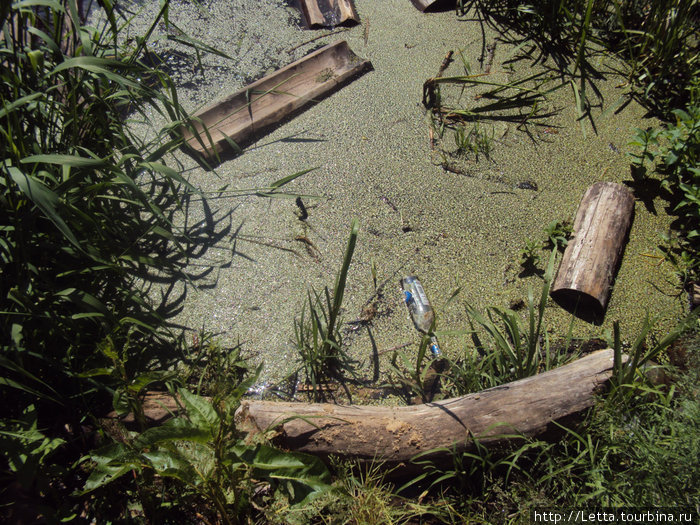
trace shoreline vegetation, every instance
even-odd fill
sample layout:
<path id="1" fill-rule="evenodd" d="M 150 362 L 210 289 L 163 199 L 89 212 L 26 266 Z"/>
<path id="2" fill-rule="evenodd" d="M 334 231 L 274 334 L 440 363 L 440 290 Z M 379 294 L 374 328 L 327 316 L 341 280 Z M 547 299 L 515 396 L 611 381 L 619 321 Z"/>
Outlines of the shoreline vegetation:
<path id="1" fill-rule="evenodd" d="M 438 465 L 428 454 L 411 460 L 415 476 L 383 468 L 380 461 L 360 468 L 350 460 L 328 460 L 276 448 L 262 438 L 250 440 L 233 417 L 243 398 L 251 395 L 263 368 L 253 366 L 241 346 L 223 347 L 214 335 L 201 330 L 191 342 L 172 321 L 185 299 L 167 285 L 197 279 L 189 264 L 207 253 L 233 227 L 224 225 L 217 231 L 178 220 L 192 201 L 209 197 L 185 178 L 169 153 L 182 146 L 181 128 L 191 125 L 174 83 L 150 52 L 147 43 L 158 26 L 170 24 L 170 2 L 165 0 L 143 35 L 130 34 L 131 18 L 109 0 L 98 1 L 105 20 L 95 28 L 84 21 L 83 3 L 75 0 L 28 0 L 0 5 L 0 146 L 3 150 L 0 228 L 1 417 L 0 516 L 6 523 L 358 523 L 527 523 L 534 507 L 679 507 L 699 513 L 700 325 L 692 312 L 667 333 L 657 334 L 648 318 L 639 334 L 621 334 L 618 322 L 603 339 L 583 341 L 546 331 L 546 308 L 555 262 L 571 231 L 564 220 L 545 225 L 543 240 L 523 240 L 522 268 L 542 277 L 542 287 L 520 304 L 482 311 L 464 302 L 469 326 L 459 333 L 471 342 L 461 355 L 432 361 L 427 350 L 431 334 L 425 334 L 416 356 L 400 346 L 390 349 L 390 368 L 381 376 L 377 356 L 371 381 L 344 348 L 345 329 L 370 325 L 378 313 L 370 302 L 355 322 L 342 318 L 342 305 L 359 231 L 354 221 L 334 286 L 308 292 L 305 307 L 295 320 L 297 373 L 266 393 L 311 401 L 380 402 L 390 394 L 396 402 L 421 403 L 476 392 L 560 366 L 601 347 L 613 348 L 615 360 L 610 389 L 578 424 L 556 423 L 558 439 L 523 438 L 495 451 L 471 435 L 475 446 Z M 458 0 L 456 17 L 493 28 L 528 61 L 554 63 L 582 122 L 590 118 L 596 59 L 615 54 L 628 89 L 612 112 L 634 98 L 662 120 L 660 127 L 630 131 L 632 190 L 638 200 L 662 198 L 674 219 L 673 234 L 664 241 L 661 257 L 674 265 L 677 293 L 692 293 L 700 280 L 698 241 L 700 234 L 700 94 L 697 28 L 700 24 L 698 1 L 552 0 L 530 4 L 509 0 Z M 425 93 L 437 152 L 452 138 L 461 154 L 488 157 L 490 138 L 482 124 L 485 117 L 509 118 L 516 109 L 535 122 L 540 87 L 537 78 L 501 85 L 473 74 L 464 61 L 465 75 L 432 78 Z M 180 410 L 154 426 L 142 401 L 149 390 L 171 395 Z M 241 195 L 302 199 L 284 187 L 309 171 L 303 170 Z M 129 121 L 144 117 L 147 106 L 167 122 L 152 138 L 144 139 L 130 129 Z M 468 108 L 449 92 L 479 83 L 487 104 Z M 197 56 L 217 51 L 178 29 L 173 35 Z M 490 65 L 494 51 L 483 41 L 483 65 Z M 384 292 L 373 263 L 372 274 L 376 296 Z M 457 289 L 447 302 L 463 301 Z M 165 290 L 154 304 L 152 290 Z"/>

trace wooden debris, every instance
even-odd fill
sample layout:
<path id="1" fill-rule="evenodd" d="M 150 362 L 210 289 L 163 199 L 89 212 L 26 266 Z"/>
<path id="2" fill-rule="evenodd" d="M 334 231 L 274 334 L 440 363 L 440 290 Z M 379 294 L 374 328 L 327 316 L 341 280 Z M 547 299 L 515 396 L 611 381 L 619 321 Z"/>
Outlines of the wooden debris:
<path id="1" fill-rule="evenodd" d="M 409 462 L 416 454 L 427 453 L 426 457 L 438 458 L 455 450 L 457 454 L 474 448 L 474 436 L 482 444 L 490 447 L 502 445 L 520 436 L 529 437 L 542 435 L 550 430 L 554 421 L 565 421 L 592 406 L 598 393 L 605 388 L 612 374 L 613 350 L 607 349 L 592 353 L 568 365 L 494 388 L 460 397 L 422 405 L 397 407 L 381 406 L 342 406 L 333 404 L 243 401 L 236 413 L 236 420 L 242 429 L 252 434 L 274 431 L 273 443 L 283 448 L 314 454 L 324 458 L 334 455 L 364 462 L 385 461 L 387 466 Z M 433 450 L 444 446 L 440 452 Z"/>
<path id="2" fill-rule="evenodd" d="M 495 41 L 490 44 L 486 46 L 487 55 L 485 61 L 484 73 L 488 74 L 490 73 L 494 61 L 495 51 L 497 43 Z"/>
<path id="3" fill-rule="evenodd" d="M 196 113 L 187 128 L 183 130 L 186 146 L 194 152 L 210 160 L 217 160 L 219 154 L 229 147 L 236 147 L 251 139 L 295 112 L 329 94 L 353 78 L 371 68 L 371 63 L 356 56 L 345 41 L 339 41 L 324 47 L 261 79 Z"/>
<path id="4" fill-rule="evenodd" d="M 453 51 L 454 50 L 450 50 L 446 55 L 442 62 L 440 67 L 436 76 L 436 78 L 440 78 L 443 74 L 452 61 Z"/>
<path id="5" fill-rule="evenodd" d="M 634 197 L 627 188 L 619 184 L 607 182 L 599 182 L 589 188 L 580 203 L 574 223 L 572 237 L 567 246 L 551 291 L 552 298 L 563 307 L 584 319 L 593 322 L 601 322 L 609 299 L 611 286 L 624 250 L 634 211 Z"/>
<path id="6" fill-rule="evenodd" d="M 307 24 L 310 28 L 325 27 L 334 27 L 349 22 L 359 23 L 360 19 L 356 11 L 352 0 L 300 0 L 300 6 L 305 18 Z"/>

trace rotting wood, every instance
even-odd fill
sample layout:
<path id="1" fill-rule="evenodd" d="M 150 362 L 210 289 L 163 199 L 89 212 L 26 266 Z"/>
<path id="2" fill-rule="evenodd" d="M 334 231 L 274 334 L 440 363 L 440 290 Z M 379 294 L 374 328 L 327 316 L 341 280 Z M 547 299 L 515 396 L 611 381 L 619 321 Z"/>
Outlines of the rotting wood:
<path id="1" fill-rule="evenodd" d="M 300 6 L 305 18 L 307 24 L 310 28 L 325 27 L 334 27 L 348 22 L 359 23 L 360 19 L 356 11 L 352 0 L 300 0 Z"/>
<path id="2" fill-rule="evenodd" d="M 583 319 L 598 323 L 602 321 L 609 298 L 612 284 L 624 250 L 634 211 L 634 197 L 627 188 L 619 184 L 607 182 L 599 182 L 589 188 L 580 203 L 573 226 L 573 235 L 566 248 L 556 277 L 551 290 L 551 297 L 560 305 Z"/>
<path id="3" fill-rule="evenodd" d="M 371 63 L 356 56 L 350 49 L 347 42 L 341 40 L 323 47 L 299 60 L 257 81 L 200 111 L 194 115 L 188 128 L 183 130 L 186 147 L 210 161 L 216 159 L 232 142 L 239 146 L 295 112 L 329 94 L 350 80 L 371 68 Z"/>
<path id="4" fill-rule="evenodd" d="M 364 462 L 383 461 L 389 466 L 407 462 L 417 454 L 427 453 L 426 457 L 439 457 L 451 449 L 460 452 L 472 449 L 475 436 L 485 446 L 496 447 L 514 439 L 514 434 L 525 437 L 542 435 L 551 429 L 552 422 L 566 420 L 594 405 L 596 394 L 605 389 L 611 376 L 613 365 L 613 350 L 607 349 L 592 353 L 568 365 L 494 388 L 460 397 L 423 405 L 398 407 L 376 406 L 350 406 L 260 401 L 243 401 L 236 413 L 236 420 L 240 428 L 252 435 L 273 432 L 272 442 L 282 448 L 314 454 L 324 458 L 334 455 Z M 442 452 L 433 450 L 442 447 Z"/>

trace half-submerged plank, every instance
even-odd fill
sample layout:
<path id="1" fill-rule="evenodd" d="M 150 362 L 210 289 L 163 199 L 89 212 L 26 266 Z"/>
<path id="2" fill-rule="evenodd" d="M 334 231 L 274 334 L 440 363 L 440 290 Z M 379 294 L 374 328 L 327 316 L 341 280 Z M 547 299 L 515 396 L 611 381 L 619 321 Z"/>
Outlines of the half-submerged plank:
<path id="1" fill-rule="evenodd" d="M 349 22 L 359 23 L 359 17 L 356 11 L 352 0 L 300 0 L 301 9 L 306 20 L 307 24 L 310 28 L 319 27 L 334 27 Z"/>
<path id="2" fill-rule="evenodd" d="M 565 366 L 487 390 L 457 398 L 422 405 L 398 407 L 372 406 L 342 406 L 330 404 L 314 404 L 253 401 L 243 401 L 235 416 L 242 428 L 253 434 L 275 429 L 273 442 L 281 447 L 326 457 L 333 455 L 369 462 L 380 460 L 392 465 L 407 462 L 416 455 L 441 447 L 447 450 L 454 448 L 459 452 L 469 450 L 474 446 L 473 436 L 486 446 L 498 446 L 513 439 L 513 435 L 532 437 L 546 433 L 552 422 L 565 420 L 594 405 L 596 394 L 607 386 L 613 367 L 613 351 L 609 349 L 592 353 Z M 441 452 L 432 452 L 431 456 L 438 457 Z"/>
<path id="3" fill-rule="evenodd" d="M 190 123 L 191 129 L 184 130 L 185 143 L 190 149 L 206 158 L 212 159 L 225 150 L 231 141 L 237 145 L 241 145 L 295 112 L 337 89 L 352 78 L 371 68 L 371 63 L 356 56 L 344 40 L 323 47 L 301 59 L 257 81 L 196 113 Z"/>
<path id="4" fill-rule="evenodd" d="M 592 185 L 586 192 L 580 203 L 573 226 L 572 238 L 567 245 L 556 277 L 552 285 L 551 296 L 560 305 L 583 319 L 594 322 L 602 322 L 609 298 L 611 287 L 624 250 L 634 211 L 634 197 L 626 187 L 612 182 L 599 182 Z"/>

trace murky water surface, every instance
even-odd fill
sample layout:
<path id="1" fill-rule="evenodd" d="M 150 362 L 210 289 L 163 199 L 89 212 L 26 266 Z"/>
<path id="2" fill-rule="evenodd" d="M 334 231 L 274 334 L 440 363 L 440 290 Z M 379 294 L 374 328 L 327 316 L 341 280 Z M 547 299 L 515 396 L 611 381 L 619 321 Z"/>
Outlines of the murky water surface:
<path id="1" fill-rule="evenodd" d="M 626 152 L 632 128 L 652 125 L 638 105 L 630 104 L 619 113 L 602 114 L 622 95 L 619 77 L 598 83 L 599 97 L 592 92 L 593 121 L 578 122 L 571 87 L 563 86 L 538 103 L 539 126 L 523 124 L 527 117 L 480 121 L 480 128 L 490 139 L 490 158 L 449 155 L 457 147 L 450 133 L 444 137 L 444 155 L 431 147 L 428 122 L 421 100 L 424 81 L 437 73 L 446 54 L 453 49 L 455 60 L 443 75 L 463 75 L 467 64 L 473 73 L 490 72 L 489 81 L 508 83 L 536 72 L 552 78 L 541 90 L 556 86 L 556 72 L 521 57 L 491 30 L 474 21 L 458 20 L 453 12 L 422 14 L 407 0 L 355 0 L 362 24 L 310 42 L 331 30 L 312 31 L 302 28 L 299 12 L 283 0 L 205 0 L 198 2 L 172 1 L 169 15 L 179 29 L 227 54 L 229 59 L 209 53 L 198 58 L 186 47 L 162 38 L 151 48 L 165 59 L 178 86 L 181 103 L 191 112 L 337 38 L 346 39 L 355 53 L 372 61 L 375 69 L 268 134 L 211 173 L 203 170 L 185 154 L 176 154 L 189 181 L 209 193 L 207 203 L 191 202 L 186 220 L 207 232 L 214 244 L 191 267 L 199 276 L 190 286 L 177 282 L 174 292 L 187 291 L 179 323 L 215 332 L 226 346 L 241 342 L 249 353 L 266 362 L 266 378 L 278 377 L 294 366 L 293 324 L 311 288 L 332 287 L 346 245 L 351 219 L 358 218 L 361 228 L 345 295 L 344 321 L 371 317 L 371 323 L 348 324 L 344 332 L 349 351 L 369 370 L 373 347 L 379 352 L 419 340 L 400 295 L 400 278 L 410 273 L 419 276 L 437 312 L 440 330 L 467 329 L 464 305 L 507 307 L 526 297 L 529 286 L 538 294 L 542 282 L 538 276 L 522 277 L 517 258 L 527 239 L 545 239 L 543 228 L 553 220 L 572 219 L 587 187 L 599 180 L 620 182 L 631 180 Z M 660 316 L 668 323 L 682 312 L 682 301 L 670 296 L 669 267 L 653 256 L 660 236 L 670 226 L 662 202 L 638 203 L 630 237 L 602 328 L 577 320 L 572 328 L 576 337 L 596 337 L 620 319 L 626 339 L 634 338 L 646 312 Z M 235 190 L 265 187 L 284 176 L 309 168 L 317 168 L 287 186 L 288 191 L 301 194 L 307 217 L 294 199 L 234 195 Z M 545 323 L 553 335 L 566 334 L 572 318 L 551 302 Z M 475 87 L 442 92 L 446 101 L 470 107 L 484 103 Z M 470 340 L 464 335 L 443 335 L 440 346 L 445 354 L 458 357 Z M 155 16 L 155 2 L 122 2 L 123 7 L 145 21 Z M 176 31 L 160 24 L 156 37 Z M 150 124 L 160 124 L 155 113 Z M 456 289 L 460 294 L 447 304 Z"/>

